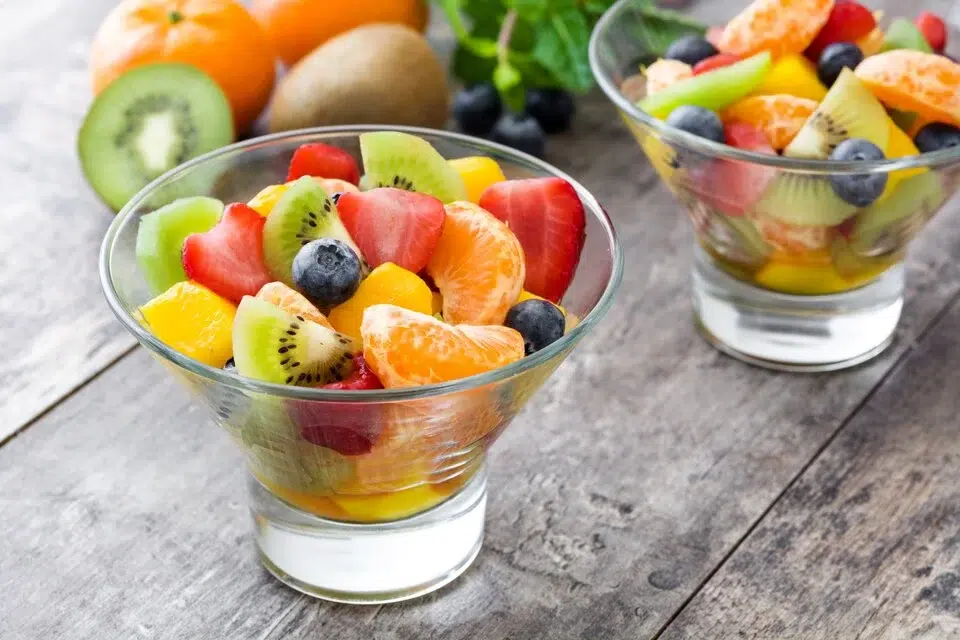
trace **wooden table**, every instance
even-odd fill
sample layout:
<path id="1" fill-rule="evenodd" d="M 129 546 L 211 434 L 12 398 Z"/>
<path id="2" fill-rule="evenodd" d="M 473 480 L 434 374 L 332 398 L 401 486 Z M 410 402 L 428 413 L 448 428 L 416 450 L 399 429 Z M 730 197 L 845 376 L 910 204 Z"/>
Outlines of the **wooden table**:
<path id="1" fill-rule="evenodd" d="M 300 596 L 267 575 L 253 555 L 240 458 L 228 440 L 113 319 L 101 295 L 97 275 L 97 248 L 111 217 L 79 176 L 74 134 L 89 98 L 86 66 L 89 38 L 113 0 L 37 0 L 0 3 L 0 191 L 3 195 L 0 238 L 2 332 L 0 340 L 0 565 L 0 636 L 3 640 L 150 638 L 453 640 L 660 638 L 960 638 L 960 399 L 955 378 L 960 367 L 960 213 L 957 200 L 926 230 L 909 255 L 909 297 L 896 342 L 884 355 L 857 370 L 818 376 L 775 374 L 738 363 L 709 348 L 694 332 L 689 299 L 690 229 L 602 95 L 583 99 L 573 132 L 550 140 L 549 158 L 592 188 L 614 218 L 626 249 L 626 275 L 610 316 L 560 370 L 493 450 L 486 545 L 475 565 L 455 584 L 419 602 L 368 608 L 331 605 Z"/>

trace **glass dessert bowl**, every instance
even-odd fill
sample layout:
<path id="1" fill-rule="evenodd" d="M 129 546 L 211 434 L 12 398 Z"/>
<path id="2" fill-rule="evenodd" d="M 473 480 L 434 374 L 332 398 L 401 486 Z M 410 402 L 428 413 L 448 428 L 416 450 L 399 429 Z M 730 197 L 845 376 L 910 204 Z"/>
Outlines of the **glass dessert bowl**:
<path id="1" fill-rule="evenodd" d="M 590 40 L 591 70 L 668 189 L 690 215 L 696 240 L 692 298 L 698 328 L 709 341 L 724 352 L 757 365 L 793 371 L 825 371 L 853 366 L 879 354 L 892 340 L 903 307 L 904 279 L 903 259 L 910 242 L 954 194 L 960 184 L 960 66 L 947 56 L 931 52 L 921 29 L 902 17 L 883 16 L 853 2 L 812 0 L 781 6 L 779 0 L 738 4 L 698 2 L 679 12 L 660 8 L 645 0 L 620 0 L 599 21 Z M 945 12 L 949 3 L 927 2 L 918 8 Z"/>
<path id="2" fill-rule="evenodd" d="M 474 158 L 453 163 L 474 200 L 478 179 L 510 185 L 517 179 L 562 181 L 582 218 L 578 230 L 579 262 L 556 291 L 557 305 L 522 290 L 506 316 L 468 327 L 469 309 L 448 304 L 424 282 L 441 291 L 450 284 L 437 260 L 457 259 L 461 251 L 440 250 L 447 237 L 440 232 L 427 269 L 413 273 L 377 253 L 385 249 L 398 262 L 413 260 L 427 231 L 417 228 L 409 247 L 379 240 L 380 227 L 357 222 L 380 214 L 392 201 L 377 200 L 381 179 L 359 191 L 354 185 L 316 181 L 306 168 L 296 180 L 290 160 L 305 146 L 344 150 L 348 166 L 361 157 L 361 137 L 384 129 L 356 126 L 285 133 L 236 144 L 191 161 L 153 182 L 124 207 L 106 234 L 101 255 L 101 277 L 107 299 L 116 316 L 149 352 L 198 397 L 241 449 L 246 465 L 256 544 L 265 567 L 283 582 L 309 595 L 342 602 L 380 603 L 414 598 L 439 588 L 465 571 L 482 547 L 487 486 L 484 458 L 490 446 L 540 386 L 607 311 L 621 277 L 622 257 L 612 224 L 595 198 L 569 177 L 544 162 L 502 146 L 454 133 L 399 127 L 388 130 L 425 140 L 443 159 Z M 326 294 L 296 272 L 300 254 L 316 249 L 317 243 L 341 251 L 346 243 L 364 255 L 360 285 L 321 312 L 314 304 Z M 291 284 L 246 282 L 251 270 L 241 250 L 247 221 L 259 215 L 264 259 L 273 275 L 280 255 L 267 237 L 289 228 L 318 239 L 296 243 Z M 443 230 L 460 230 L 461 210 L 475 216 L 477 207 L 405 191 L 397 197 L 432 200 L 430 212 L 401 207 L 394 213 L 419 221 L 430 220 L 439 206 Z M 550 311 L 562 326 L 549 341 L 529 327 L 531 308 Z M 420 340 L 434 340 L 473 355 L 466 363 L 434 360 Z M 423 363 L 467 367 L 442 379 L 417 378 Z M 347 225 L 330 232 L 323 211 L 337 219 L 337 201 Z M 506 344 L 518 354 L 502 362 L 489 350 Z M 293 214 L 307 216 L 299 228 L 280 223 Z M 411 309 L 421 289 L 426 297 L 424 314 Z M 175 264 L 162 264 L 174 238 Z M 331 244 L 311 221 L 340 239 Z M 503 174 L 489 177 L 494 160 Z M 512 314 L 526 308 L 526 320 Z M 343 264 L 317 259 L 315 265 Z M 429 337 L 415 333 L 426 325 Z M 483 255 L 499 255 L 487 246 Z"/>

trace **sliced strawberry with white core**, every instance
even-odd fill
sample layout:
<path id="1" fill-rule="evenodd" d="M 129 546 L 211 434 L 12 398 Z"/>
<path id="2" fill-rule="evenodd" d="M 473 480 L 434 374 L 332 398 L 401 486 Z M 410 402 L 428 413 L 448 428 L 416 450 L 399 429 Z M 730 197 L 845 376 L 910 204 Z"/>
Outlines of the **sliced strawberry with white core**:
<path id="1" fill-rule="evenodd" d="M 446 215 L 443 203 L 438 199 L 430 195 L 393 188 L 377 188 L 369 191 L 344 193 L 338 198 L 337 207 L 341 221 L 360 250 L 369 265 L 374 268 L 386 262 L 391 262 L 414 273 L 421 271 L 427 264 L 440 237 Z"/>
<path id="2" fill-rule="evenodd" d="M 558 177 L 546 177 L 505 181 L 490 186 L 481 196 L 479 205 L 507 224 L 517 237 L 523 249 L 526 263 L 526 278 L 524 288 L 529 292 L 554 302 L 559 302 L 572 281 L 585 240 L 585 216 L 582 202 L 572 185 Z"/>
<path id="3" fill-rule="evenodd" d="M 184 243 L 182 257 L 184 270 L 189 279 L 203 285 L 223 297 L 238 304 L 245 295 L 253 296 L 266 284 L 273 280 L 264 264 L 262 244 L 263 229 L 266 219 L 246 204 L 235 203 L 226 207 L 219 222 L 208 232 L 188 236 Z"/>
<path id="4" fill-rule="evenodd" d="M 290 165 L 287 178 L 287 182 L 306 176 L 331 179 L 340 179 L 356 185 L 360 177 L 359 167 L 352 155 L 340 148 L 321 143 L 309 143 L 301 146 L 294 152 Z"/>
<path id="5" fill-rule="evenodd" d="M 750 210 L 762 196 L 771 180 L 776 177 L 776 168 L 745 162 L 721 159 L 704 165 L 692 173 L 691 181 L 697 194 L 707 203 L 719 211 L 730 216 L 742 216 Z M 725 141 L 728 145 L 754 152 L 777 155 L 765 133 L 752 125 L 740 122 L 731 122 L 724 127 Z"/>

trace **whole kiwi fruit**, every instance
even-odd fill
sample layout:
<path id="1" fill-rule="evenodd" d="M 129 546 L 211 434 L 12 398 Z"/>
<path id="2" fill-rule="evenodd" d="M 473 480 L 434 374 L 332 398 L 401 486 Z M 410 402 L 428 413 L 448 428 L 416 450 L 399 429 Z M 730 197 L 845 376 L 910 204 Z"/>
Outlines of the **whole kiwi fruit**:
<path id="1" fill-rule="evenodd" d="M 269 129 L 273 132 L 318 126 L 348 124 L 397 124 L 441 128 L 448 120 L 450 95 L 445 68 L 424 37 L 409 27 L 397 24 L 370 24 L 353 29 L 326 42 L 296 64 L 278 85 L 269 119 Z"/>

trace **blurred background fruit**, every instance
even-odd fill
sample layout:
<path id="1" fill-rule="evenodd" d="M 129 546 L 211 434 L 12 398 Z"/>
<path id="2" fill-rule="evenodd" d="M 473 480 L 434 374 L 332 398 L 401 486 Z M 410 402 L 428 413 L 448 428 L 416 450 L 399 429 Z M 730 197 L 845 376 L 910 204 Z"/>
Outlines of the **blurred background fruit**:
<path id="1" fill-rule="evenodd" d="M 343 0 L 251 0 L 251 11 L 263 27 L 277 55 L 287 66 L 292 66 L 315 49 L 329 40 L 358 26 L 375 23 L 397 23 L 406 25 L 421 32 L 425 29 L 429 15 L 429 8 L 426 0 L 358 0 L 351 2 Z"/>
<path id="2" fill-rule="evenodd" d="M 446 69 L 425 38 L 413 28 L 397 24 L 372 24 L 355 28 L 328 41 L 294 66 L 277 87 L 269 121 L 269 129 L 274 132 L 316 126 L 344 124 L 399 124 L 443 128 L 449 114 L 449 92 Z"/>
<path id="3" fill-rule="evenodd" d="M 238 135 L 246 132 L 267 104 L 275 81 L 275 57 L 267 38 L 257 22 L 243 6 L 233 0 L 122 0 L 104 20 L 93 41 L 90 63 L 94 94 L 98 94 L 124 72 L 136 67 L 155 62 L 178 62 L 196 66 L 210 76 L 226 94 L 234 115 L 234 124 Z"/>

